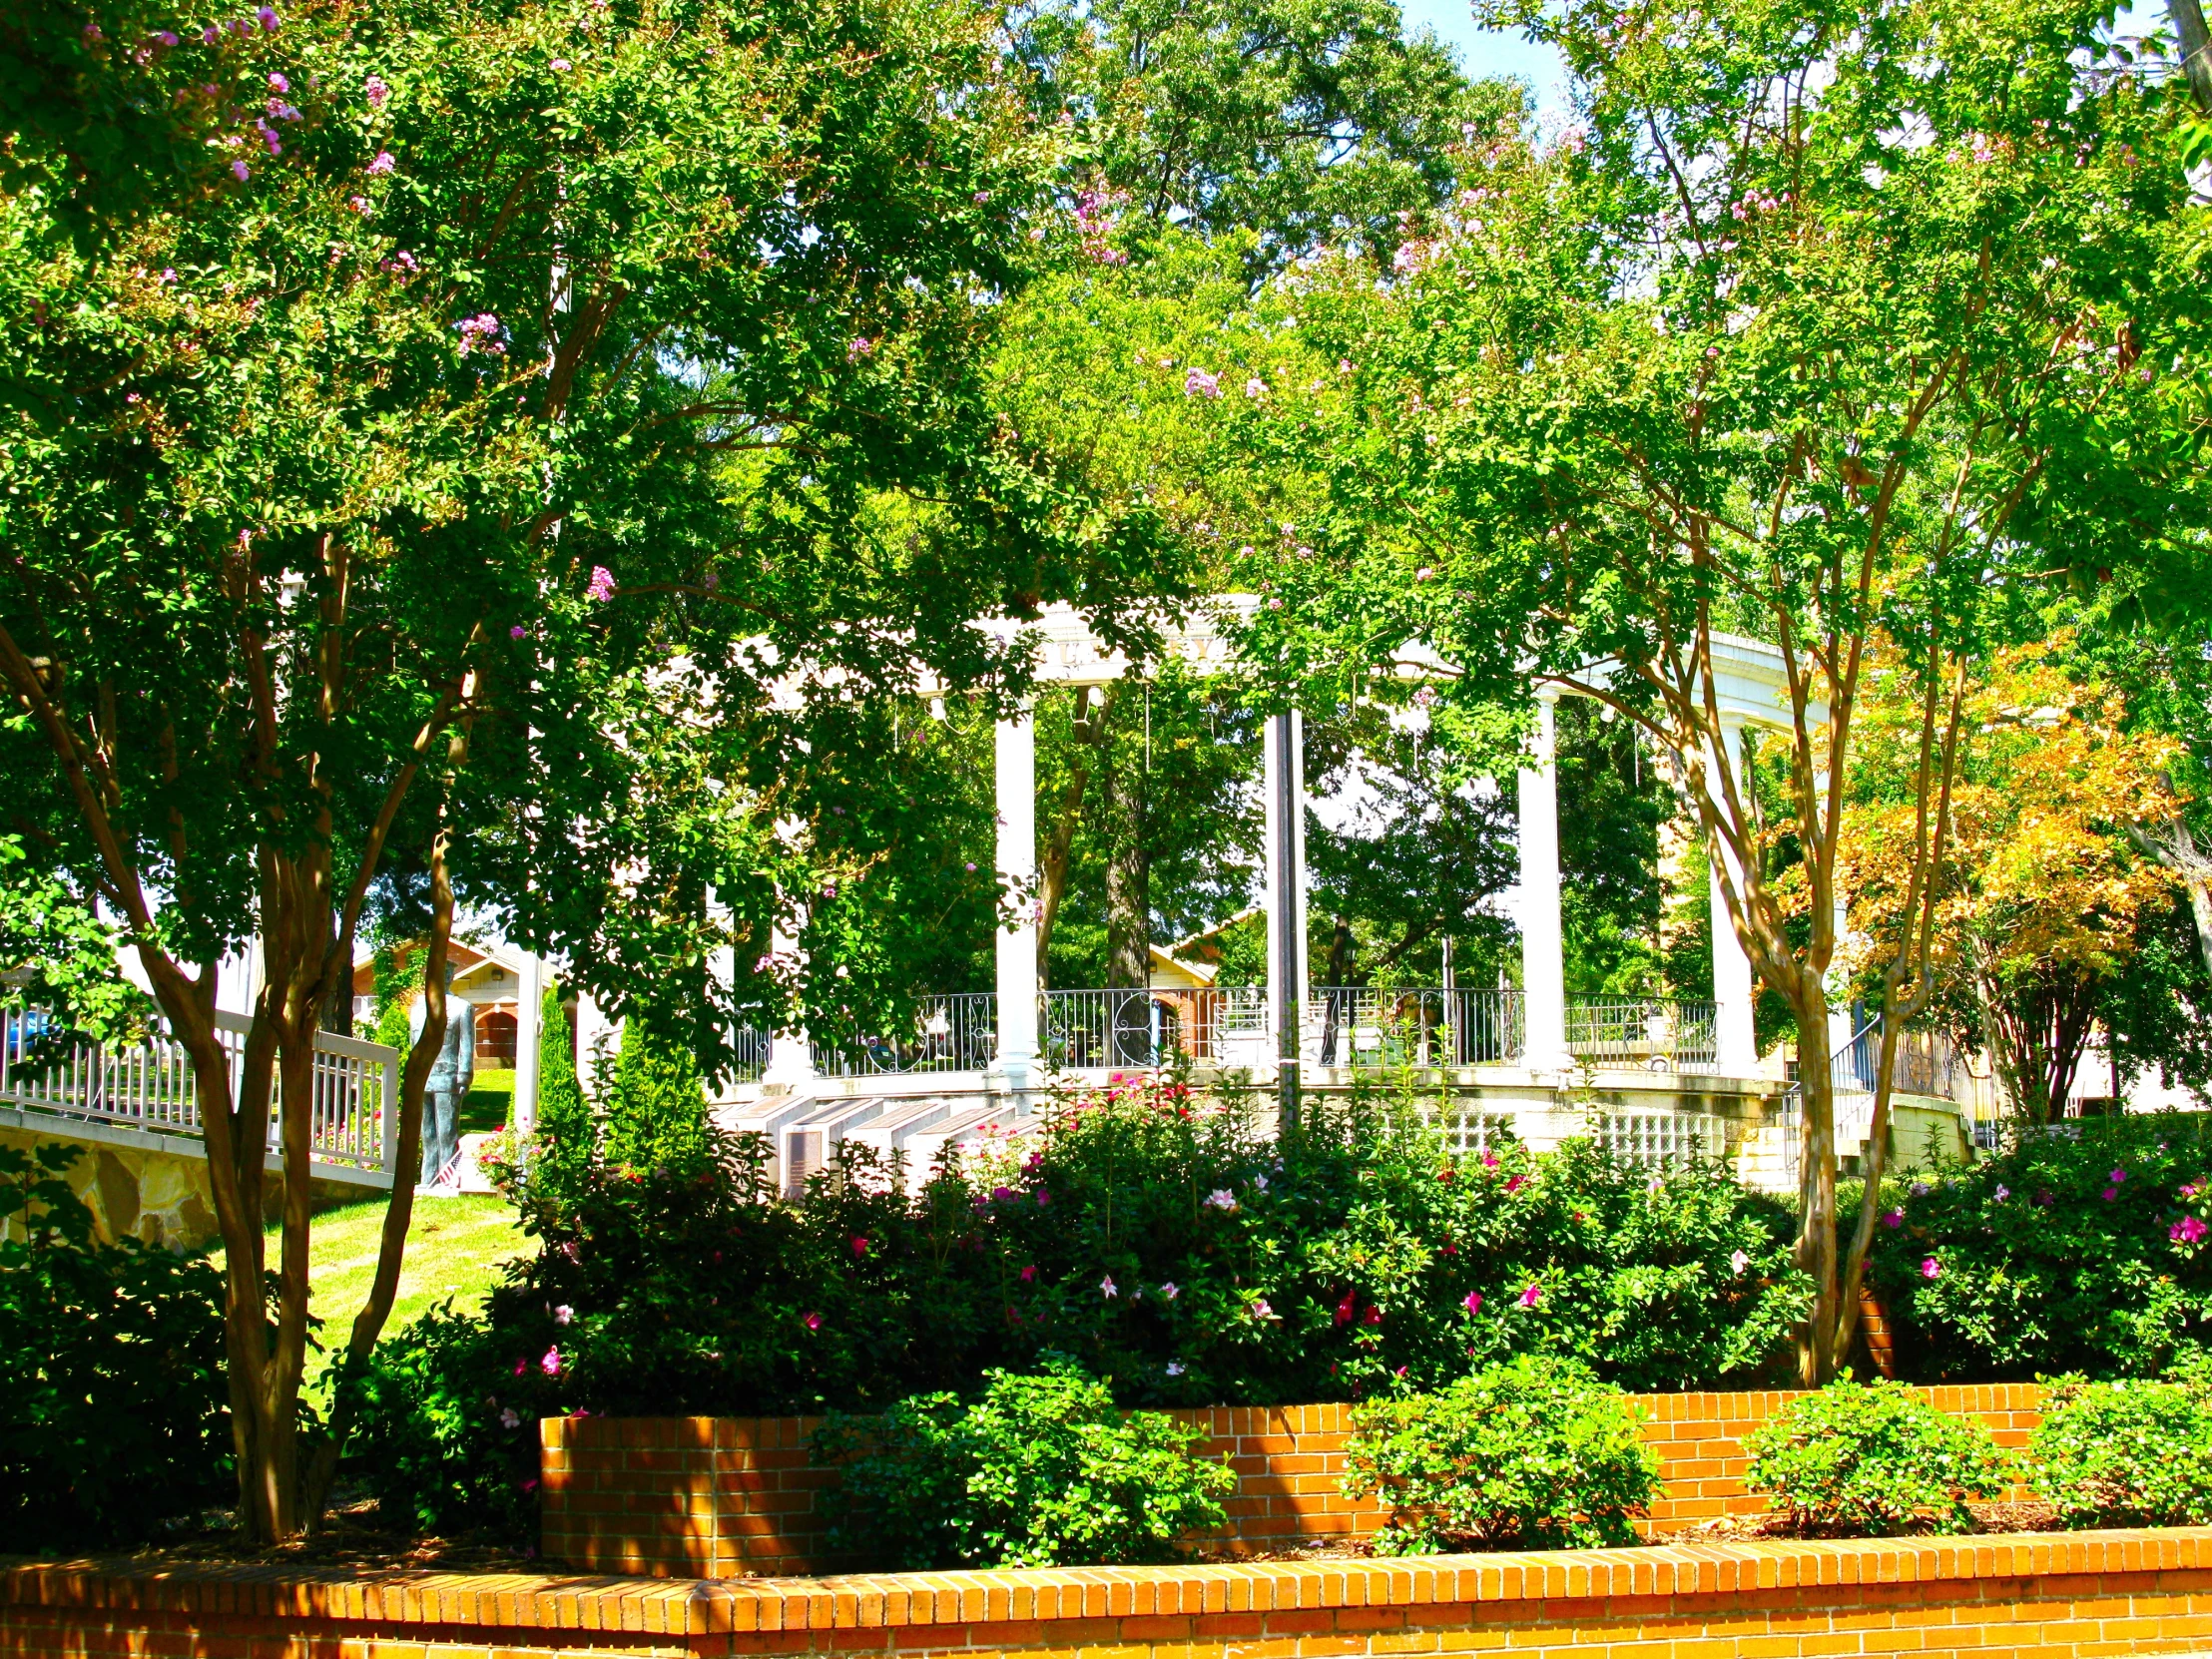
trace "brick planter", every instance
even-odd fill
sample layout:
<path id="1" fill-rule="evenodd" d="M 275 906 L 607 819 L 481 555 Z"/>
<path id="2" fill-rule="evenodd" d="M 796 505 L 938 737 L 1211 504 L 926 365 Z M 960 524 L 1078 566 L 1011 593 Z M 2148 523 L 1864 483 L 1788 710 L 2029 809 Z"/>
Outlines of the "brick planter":
<path id="1" fill-rule="evenodd" d="M 819 1418 L 547 1418 L 542 1424 L 543 1554 L 588 1570 L 721 1577 L 821 1572 L 844 1565 L 828 1553 L 827 1534 L 834 1516 L 817 1503 L 831 1475 L 810 1465 L 806 1440 Z M 1340 1492 L 1351 1407 L 1333 1404 L 1275 1408 L 1227 1407 L 1174 1413 L 1201 1428 L 1205 1456 L 1226 1456 L 1239 1479 L 1224 1533 L 1195 1542 L 1235 1553 L 1372 1534 L 1383 1518 L 1381 1508 L 1347 1499 Z M 1743 1436 L 1796 1393 L 1775 1391 L 1637 1396 L 1645 1439 L 1658 1454 L 1665 1490 L 1644 1529 L 1673 1530 L 1700 1519 L 1764 1511 L 1765 1499 L 1745 1491 Z M 2040 1388 L 2030 1383 L 1927 1389 L 1939 1410 L 1978 1416 L 2005 1446 L 2021 1446 L 2039 1418 Z"/>
<path id="2" fill-rule="evenodd" d="M 1377 1562 L 1239 1563 L 1144 1569 L 1035 1570 L 722 1583 L 423 1573 L 299 1573 L 280 1568 L 159 1567 L 129 1562 L 21 1566 L 0 1573 L 0 1650 L 17 1659 L 468 1659 L 560 1653 L 737 1656 L 882 1655 L 893 1659 L 1408 1659 L 1500 1651 L 1532 1659 L 1786 1659 L 1901 1652 L 2081 1658 L 2094 1654 L 2184 1654 L 2212 1649 L 2212 1528 L 1958 1539 L 1705 1545 Z"/>

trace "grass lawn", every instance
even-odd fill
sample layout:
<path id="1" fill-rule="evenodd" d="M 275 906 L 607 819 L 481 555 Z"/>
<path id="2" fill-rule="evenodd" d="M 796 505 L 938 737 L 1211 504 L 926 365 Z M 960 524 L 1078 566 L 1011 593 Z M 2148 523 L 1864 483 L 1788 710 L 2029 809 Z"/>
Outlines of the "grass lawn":
<path id="1" fill-rule="evenodd" d="M 449 1198 L 416 1198 L 395 1303 L 384 1330 L 394 1333 L 448 1294 L 461 1309 L 473 1309 L 498 1278 L 499 1264 L 526 1253 L 528 1242 L 510 1205 L 498 1195 L 467 1195 Z M 382 1199 L 323 1212 L 314 1218 L 311 1237 L 311 1310 L 325 1322 L 324 1343 L 342 1342 L 370 1287 L 377 1259 L 384 1206 Z"/>

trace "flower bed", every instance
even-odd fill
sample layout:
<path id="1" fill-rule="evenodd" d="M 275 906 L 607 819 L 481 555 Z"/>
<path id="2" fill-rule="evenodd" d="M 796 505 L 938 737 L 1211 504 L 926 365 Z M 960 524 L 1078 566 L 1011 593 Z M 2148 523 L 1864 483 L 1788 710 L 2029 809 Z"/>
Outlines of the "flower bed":
<path id="1" fill-rule="evenodd" d="M 291 1573 L 266 1567 L 153 1568 L 128 1562 L 21 1566 L 0 1574 L 0 1638 L 11 1653 L 45 1659 L 132 1659 L 148 1653 L 400 1652 L 426 1659 L 503 1652 L 699 1655 L 958 1654 L 980 1659 L 1110 1652 L 1122 1659 L 1289 1659 L 1304 1654 L 1419 1656 L 1510 1649 L 1519 1656 L 1693 1653 L 1700 1659 L 1793 1659 L 1834 1653 L 1984 1650 L 2017 1654 L 2184 1653 L 2212 1647 L 2212 1528 L 1964 1539 L 1720 1544 L 1389 1561 L 1026 1570 L 720 1583 L 421 1573 Z"/>
<path id="2" fill-rule="evenodd" d="M 816 1572 L 838 1564 L 825 1550 L 831 1516 L 816 1503 L 830 1475 L 811 1464 L 806 1441 L 818 1418 L 577 1417 L 541 1421 L 544 1555 L 587 1569 L 722 1577 Z M 1239 1478 L 1227 1535 L 1198 1541 L 1229 1552 L 1279 1549 L 1303 1542 L 1371 1536 L 1383 1522 L 1382 1508 L 1341 1495 L 1351 1406 L 1320 1404 L 1273 1408 L 1225 1407 L 1177 1412 L 1207 1435 L 1202 1454 L 1227 1457 Z M 1768 1391 L 1637 1396 L 1644 1439 L 1657 1451 L 1666 1491 L 1642 1529 L 1665 1532 L 1707 1518 L 1762 1512 L 1766 1499 L 1745 1490 L 1743 1436 L 1797 1394 Z M 2005 1446 L 2022 1446 L 2040 1417 L 2041 1388 L 2017 1383 L 1927 1390 L 1939 1410 L 1979 1417 Z"/>

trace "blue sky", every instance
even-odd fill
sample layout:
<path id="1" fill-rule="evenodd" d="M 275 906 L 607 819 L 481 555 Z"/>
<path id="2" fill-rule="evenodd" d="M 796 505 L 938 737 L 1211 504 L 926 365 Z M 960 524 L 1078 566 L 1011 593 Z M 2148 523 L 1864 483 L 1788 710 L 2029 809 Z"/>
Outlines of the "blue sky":
<path id="1" fill-rule="evenodd" d="M 1565 108 L 1565 66 L 1556 51 L 1529 43 L 1516 33 L 1499 33 L 1478 29 L 1473 20 L 1470 0 L 1400 0 L 1408 34 L 1425 27 L 1456 50 L 1462 64 L 1473 77 L 1508 76 L 1521 78 L 1533 87 L 1539 111 L 1548 114 L 1560 114 Z M 2164 7 L 2156 0 L 2134 0 L 2116 19 L 2115 33 L 2123 36 L 2150 32 L 2164 22 Z"/>
<path id="2" fill-rule="evenodd" d="M 1553 50 L 1531 44 L 1518 35 L 1481 30 L 1475 25 L 1469 0 L 1402 0 L 1402 10 L 1408 34 L 1425 27 L 1456 50 L 1463 66 L 1473 77 L 1518 77 L 1533 86 L 1539 108 L 1549 113 L 1564 108 L 1564 63 Z"/>

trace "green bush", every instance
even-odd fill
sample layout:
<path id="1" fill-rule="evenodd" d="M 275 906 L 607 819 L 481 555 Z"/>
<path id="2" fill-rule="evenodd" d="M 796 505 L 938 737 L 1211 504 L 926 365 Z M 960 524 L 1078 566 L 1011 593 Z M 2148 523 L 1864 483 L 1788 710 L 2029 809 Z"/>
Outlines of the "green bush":
<path id="1" fill-rule="evenodd" d="M 891 1569 L 1134 1563 L 1168 1559 L 1179 1536 L 1226 1520 L 1220 1500 L 1236 1483 L 1228 1468 L 1192 1456 L 1198 1433 L 1161 1412 L 1119 1411 L 1106 1384 L 1063 1360 L 1039 1376 L 990 1372 L 981 1398 L 965 1404 L 949 1392 L 912 1396 L 871 1420 L 833 1415 L 816 1434 L 815 1456 L 839 1468 L 839 1514 L 832 1543 Z"/>
<path id="2" fill-rule="evenodd" d="M 2045 1398 L 2044 1415 L 2029 1444 L 2030 1480 L 2037 1493 L 2057 1509 L 2062 1526 L 2073 1527 L 2203 1524 L 2212 1520 L 2212 1404 L 2199 1382 L 2092 1382 L 2069 1378 L 2054 1380 Z"/>
<path id="3" fill-rule="evenodd" d="M 2033 1134 L 1964 1172 L 1892 1186 L 1879 1200 L 1872 1279 L 1903 1328 L 1900 1355 L 1918 1379 L 1978 1381 L 2069 1374 L 2100 1378 L 2159 1375 L 2176 1356 L 2199 1347 L 2212 1314 L 2212 1155 L 2202 1138 L 2207 1120 L 2173 1113 L 2070 1122 Z"/>
<path id="4" fill-rule="evenodd" d="M 1771 1494 L 1771 1506 L 1799 1529 L 1850 1535 L 1884 1535 L 1919 1530 L 1949 1532 L 1969 1529 L 1974 1521 L 1965 1499 L 1998 1497 L 2007 1485 L 2012 1465 L 1979 1423 L 1946 1415 L 1906 1384 L 1880 1380 L 1865 1385 L 1846 1380 L 1792 1401 L 1747 1436 L 1747 1487 Z"/>
<path id="5" fill-rule="evenodd" d="M 224 1361 L 223 1279 L 204 1257 L 180 1257 L 131 1239 L 112 1245 L 95 1244 L 93 1217 L 64 1179 L 83 1149 L 46 1143 L 31 1153 L 0 1147 L 0 1221 L 12 1220 L 24 1236 L 0 1244 L 0 1356 L 5 1356 L 7 1399 L 0 1416 L 0 1551 L 39 1551 L 130 1543 L 150 1536 L 161 1521 L 236 1497 Z"/>
<path id="6" fill-rule="evenodd" d="M 633 1017 L 625 1023 L 613 1080 L 605 1140 L 605 1153 L 608 1163 L 642 1169 L 696 1167 L 707 1155 L 708 1130 L 703 1079 L 695 1054 L 681 1042 L 650 1028 L 642 1017 Z"/>
<path id="7" fill-rule="evenodd" d="M 1344 1491 L 1353 1498 L 1381 1495 L 1391 1513 L 1376 1540 L 1377 1553 L 1430 1553 L 1458 1545 L 1524 1549 L 1627 1544 L 1635 1540 L 1630 1516 L 1645 1511 L 1658 1489 L 1657 1458 L 1637 1440 L 1635 1415 L 1618 1394 L 1577 1362 L 1524 1356 L 1454 1382 L 1436 1393 L 1371 1402 L 1355 1408 Z"/>
<path id="8" fill-rule="evenodd" d="M 381 1398 L 395 1412 L 417 1399 L 456 1402 L 436 1432 L 472 1435 L 480 1457 L 515 1481 L 503 1413 L 752 1414 L 882 1410 L 910 1393 L 973 1393 L 988 1371 L 1036 1372 L 1046 1353 L 1069 1354 L 1128 1406 L 1352 1400 L 1440 1387 L 1481 1365 L 1529 1352 L 1574 1359 L 1623 1390 L 1750 1382 L 1772 1362 L 1804 1304 L 1804 1282 L 1789 1261 L 1789 1215 L 1712 1164 L 1647 1171 L 1582 1145 L 1539 1156 L 1513 1145 L 1455 1160 L 1416 1115 L 1374 1100 L 1318 1106 L 1298 1134 L 1276 1143 L 1235 1099 L 1208 1102 L 1165 1080 L 1068 1099 L 1042 1130 L 918 1183 L 851 1147 L 793 1200 L 768 1179 L 765 1141 L 708 1133 L 705 1159 L 691 1168 L 626 1164 L 605 1150 L 570 1177 L 539 1166 L 519 1172 L 516 1196 L 538 1247 L 488 1299 L 480 1345 L 427 1329 L 387 1337 L 375 1363 L 396 1377 Z M 458 1502 L 458 1488 L 432 1481 L 410 1503 Z M 556 1348 L 562 1364 L 548 1377 L 538 1362 Z M 446 1525 L 480 1517 L 474 1499 Z"/>
<path id="9" fill-rule="evenodd" d="M 350 1476 L 376 1498 L 384 1524 L 436 1532 L 477 1526 L 520 1538 L 534 1530 L 539 1468 L 538 1417 L 546 1412 L 546 1389 L 558 1382 L 543 1367 L 551 1346 L 535 1355 L 516 1355 L 487 1324 L 455 1312 L 450 1300 L 438 1304 L 377 1350 L 369 1367 L 337 1384 L 349 1392 L 356 1415 L 345 1453 Z"/>
<path id="10" fill-rule="evenodd" d="M 541 1050 L 536 1122 L 537 1156 L 550 1181 L 573 1183 L 592 1160 L 596 1131 L 590 1107 L 584 1097 L 571 1053 L 573 1040 L 561 1003 L 558 984 L 547 983 L 541 1010 Z"/>

